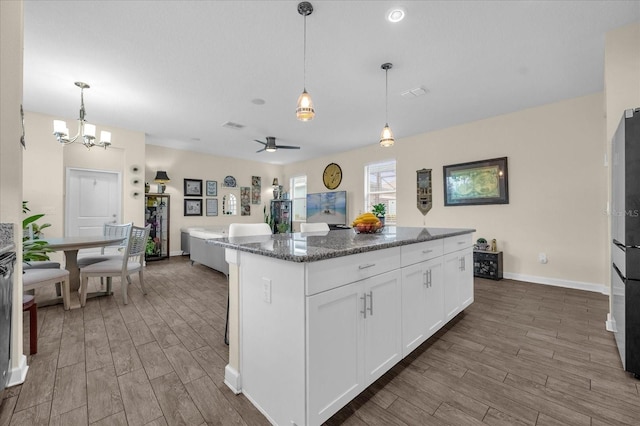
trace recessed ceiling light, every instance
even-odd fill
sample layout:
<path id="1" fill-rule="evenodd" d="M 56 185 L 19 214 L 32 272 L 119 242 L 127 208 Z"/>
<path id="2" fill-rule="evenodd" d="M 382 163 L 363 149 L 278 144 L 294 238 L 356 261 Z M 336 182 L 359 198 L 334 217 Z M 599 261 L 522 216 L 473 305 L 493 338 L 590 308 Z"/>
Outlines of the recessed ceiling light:
<path id="1" fill-rule="evenodd" d="M 388 21 L 395 23 L 399 22 L 404 19 L 406 12 L 404 8 L 400 7 L 395 7 L 397 8 L 393 8 L 388 11 L 386 16 Z"/>
<path id="2" fill-rule="evenodd" d="M 263 105 L 267 102 L 263 99 L 259 98 L 256 98 L 251 101 L 251 102 L 256 105 Z"/>

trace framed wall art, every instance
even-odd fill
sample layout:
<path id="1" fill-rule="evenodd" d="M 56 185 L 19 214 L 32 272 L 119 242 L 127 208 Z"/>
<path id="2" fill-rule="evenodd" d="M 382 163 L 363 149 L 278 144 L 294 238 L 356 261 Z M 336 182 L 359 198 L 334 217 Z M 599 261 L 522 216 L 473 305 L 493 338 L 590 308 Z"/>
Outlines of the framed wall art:
<path id="1" fill-rule="evenodd" d="M 509 204 L 508 187 L 508 179 L 507 156 L 493 159 L 443 166 L 444 202 L 445 206 L 480 205 L 485 204 Z"/>
<path id="2" fill-rule="evenodd" d="M 184 179 L 184 196 L 202 196 L 202 185 L 203 181 L 200 179 Z"/>
<path id="3" fill-rule="evenodd" d="M 210 198 L 206 199 L 206 216 L 218 216 L 218 199 L 216 198 Z"/>
<path id="4" fill-rule="evenodd" d="M 184 216 L 202 216 L 202 199 L 184 199 Z"/>
<path id="5" fill-rule="evenodd" d="M 206 183 L 206 196 L 217 196 L 217 181 L 213 181 L 207 180 Z"/>
<path id="6" fill-rule="evenodd" d="M 252 176 L 251 197 L 251 204 L 261 204 L 261 177 L 259 176 Z"/>

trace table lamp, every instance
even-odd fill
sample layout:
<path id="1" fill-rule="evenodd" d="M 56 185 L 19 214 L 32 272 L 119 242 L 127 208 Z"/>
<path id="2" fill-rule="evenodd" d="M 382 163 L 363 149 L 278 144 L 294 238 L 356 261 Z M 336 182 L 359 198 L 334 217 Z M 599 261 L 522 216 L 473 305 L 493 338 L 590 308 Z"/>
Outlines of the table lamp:
<path id="1" fill-rule="evenodd" d="M 167 174 L 166 171 L 157 171 L 157 172 L 153 182 L 158 183 L 158 188 L 157 192 L 161 194 L 165 192 L 166 187 L 165 183 L 170 182 L 170 179 Z"/>

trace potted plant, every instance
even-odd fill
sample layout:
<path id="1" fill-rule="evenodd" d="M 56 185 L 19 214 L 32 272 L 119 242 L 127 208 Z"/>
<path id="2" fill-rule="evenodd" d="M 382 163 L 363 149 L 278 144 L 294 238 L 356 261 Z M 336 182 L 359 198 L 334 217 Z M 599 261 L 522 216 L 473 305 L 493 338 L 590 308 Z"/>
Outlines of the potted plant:
<path id="1" fill-rule="evenodd" d="M 45 214 L 37 214 L 26 217 L 22 222 L 23 234 L 23 262 L 50 260 L 50 259 L 47 253 L 53 251 L 47 247 L 48 243 L 45 241 L 40 239 L 42 235 L 42 230 L 51 226 L 51 224 L 47 223 L 40 225 L 35 222 L 42 218 Z M 22 201 L 22 207 L 23 213 L 27 214 L 30 210 L 27 205 L 28 201 Z"/>
<path id="2" fill-rule="evenodd" d="M 380 203 L 372 205 L 372 213 L 378 217 L 378 218 L 383 226 L 384 226 L 385 222 L 386 209 L 386 205 L 383 203 Z"/>

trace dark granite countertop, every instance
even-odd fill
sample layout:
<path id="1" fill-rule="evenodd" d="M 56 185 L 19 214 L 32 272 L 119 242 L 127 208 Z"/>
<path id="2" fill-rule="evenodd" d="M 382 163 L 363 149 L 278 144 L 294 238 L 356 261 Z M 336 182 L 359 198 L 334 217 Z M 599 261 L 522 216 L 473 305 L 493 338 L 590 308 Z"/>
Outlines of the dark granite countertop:
<path id="1" fill-rule="evenodd" d="M 471 233 L 476 229 L 441 228 L 398 227 L 388 226 L 379 234 L 357 234 L 353 229 L 335 230 L 325 232 L 282 234 L 278 234 L 266 236 L 256 236 L 208 239 L 206 243 L 293 262 L 311 262 L 416 243 Z"/>

